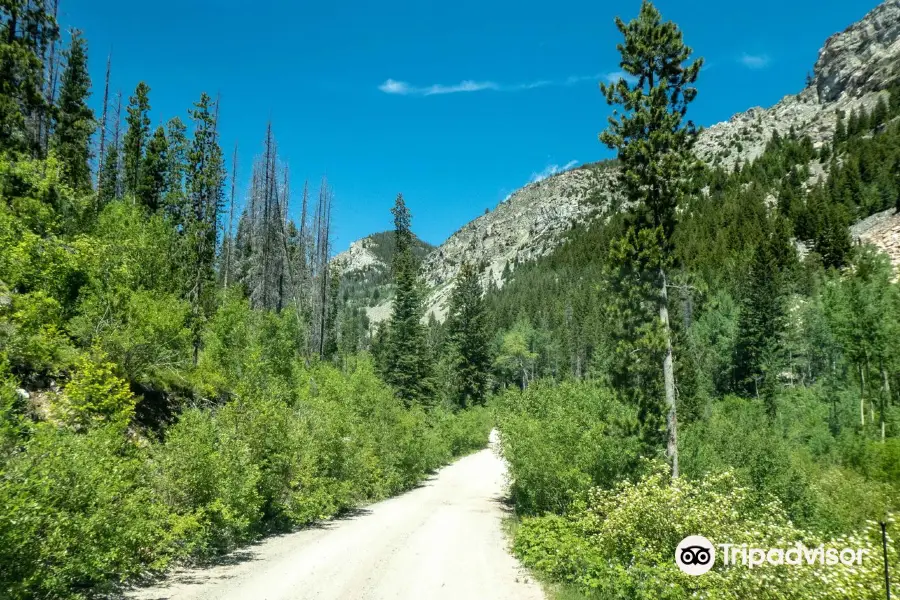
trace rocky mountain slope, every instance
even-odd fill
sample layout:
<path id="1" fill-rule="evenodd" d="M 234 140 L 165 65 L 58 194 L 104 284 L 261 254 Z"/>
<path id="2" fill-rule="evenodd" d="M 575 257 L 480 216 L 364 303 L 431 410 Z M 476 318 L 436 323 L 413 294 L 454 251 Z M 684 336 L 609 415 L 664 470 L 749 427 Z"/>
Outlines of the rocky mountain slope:
<path id="1" fill-rule="evenodd" d="M 390 270 L 390 266 L 394 252 L 394 231 L 387 231 L 374 234 L 353 242 L 349 249 L 335 256 L 330 264 L 338 270 L 341 277 L 341 289 L 344 305 L 350 308 L 364 308 L 371 311 L 373 307 L 382 306 L 389 302 L 392 295 Z M 434 246 L 414 237 L 414 254 L 421 260 L 434 250 Z"/>
<path id="2" fill-rule="evenodd" d="M 872 10 L 860 21 L 827 39 L 819 54 L 810 81 L 800 93 L 787 96 L 770 109 L 755 107 L 702 131 L 696 150 L 697 155 L 708 164 L 729 168 L 759 157 L 773 133 L 788 134 L 792 128 L 801 134 L 809 135 L 817 147 L 833 137 L 839 111 L 845 114 L 862 107 L 871 110 L 889 83 L 900 75 L 900 0 L 887 0 Z M 565 233 L 576 223 L 601 216 L 616 207 L 616 170 L 614 162 L 577 168 L 522 188 L 492 211 L 467 224 L 426 257 L 423 263 L 423 276 L 431 291 L 427 300 L 427 311 L 441 320 L 445 317 L 453 280 L 464 258 L 483 264 L 483 284 L 502 285 L 502 273 L 519 262 L 528 261 L 547 254 L 561 242 Z M 900 230 L 900 216 L 884 214 L 882 220 L 859 224 L 853 232 L 857 239 L 874 243 L 890 253 L 895 264 L 900 264 L 900 245 L 893 241 Z M 369 320 L 377 322 L 389 316 L 390 302 L 382 302 L 368 309 Z M 364 250 L 354 246 L 348 252 L 355 264 L 363 264 L 367 259 Z M 827 176 L 820 165 L 812 165 L 811 172 L 815 178 Z"/>

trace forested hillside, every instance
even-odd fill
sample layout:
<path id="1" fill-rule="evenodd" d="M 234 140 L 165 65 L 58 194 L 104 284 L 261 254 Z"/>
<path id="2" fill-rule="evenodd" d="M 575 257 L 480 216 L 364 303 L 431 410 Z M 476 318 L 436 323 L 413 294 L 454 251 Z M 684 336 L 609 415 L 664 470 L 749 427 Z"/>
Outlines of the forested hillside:
<path id="1" fill-rule="evenodd" d="M 272 531 L 284 531 L 411 488 L 435 468 L 486 443 L 490 419 L 483 408 L 460 411 L 432 396 L 406 403 L 377 375 L 368 356 L 339 346 L 338 311 L 340 278 L 330 266 L 332 191 L 324 180 L 314 193 L 307 184 L 295 197 L 271 127 L 250 145 L 256 155 L 249 189 L 241 203 L 218 141 L 218 103 L 205 93 L 180 116 L 154 114 L 151 86 L 139 82 L 128 101 L 123 123 L 109 99 L 109 85 L 93 86 L 88 75 L 88 42 L 76 31 L 61 36 L 52 8 L 57 4 L 17 0 L 0 4 L 0 597 L 12 599 L 98 597 L 125 582 L 163 571 L 174 561 L 205 560 Z M 86 102 L 97 87 L 104 89 L 102 114 L 97 118 Z"/>

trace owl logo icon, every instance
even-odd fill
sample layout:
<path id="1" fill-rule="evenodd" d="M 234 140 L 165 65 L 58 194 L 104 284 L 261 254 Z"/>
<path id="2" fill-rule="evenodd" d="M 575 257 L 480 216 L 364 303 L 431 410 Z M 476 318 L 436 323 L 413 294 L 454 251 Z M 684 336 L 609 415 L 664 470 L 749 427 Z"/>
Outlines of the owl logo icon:
<path id="1" fill-rule="evenodd" d="M 692 535 L 683 539 L 678 545 L 675 551 L 675 561 L 681 571 L 687 574 L 695 576 L 701 575 L 706 573 L 712 568 L 715 563 L 715 549 L 713 543 L 703 536 L 696 535 Z"/>

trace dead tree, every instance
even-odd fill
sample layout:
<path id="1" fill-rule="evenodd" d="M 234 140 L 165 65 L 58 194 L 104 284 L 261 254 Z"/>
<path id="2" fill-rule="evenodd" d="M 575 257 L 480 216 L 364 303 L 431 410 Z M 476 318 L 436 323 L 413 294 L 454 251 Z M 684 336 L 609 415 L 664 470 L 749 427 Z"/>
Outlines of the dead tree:
<path id="1" fill-rule="evenodd" d="M 100 137 L 96 188 L 99 193 L 102 183 L 103 162 L 105 158 L 105 147 L 107 128 L 108 102 L 109 90 L 109 84 L 111 68 L 111 52 L 108 56 L 105 79 L 102 113 L 100 127 Z"/>
<path id="2" fill-rule="evenodd" d="M 228 230 L 225 239 L 227 244 L 225 249 L 224 288 L 227 290 L 229 286 L 229 281 L 233 251 L 233 247 L 235 243 L 233 225 L 236 184 L 238 153 L 238 145 L 236 141 L 232 159 L 231 190 L 230 196 L 229 211 Z"/>

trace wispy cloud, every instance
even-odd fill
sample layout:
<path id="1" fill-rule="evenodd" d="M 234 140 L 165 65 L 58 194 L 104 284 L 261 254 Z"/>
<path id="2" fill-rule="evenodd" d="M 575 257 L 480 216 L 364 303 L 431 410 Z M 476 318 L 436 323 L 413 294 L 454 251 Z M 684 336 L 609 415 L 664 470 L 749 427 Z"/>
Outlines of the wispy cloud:
<path id="1" fill-rule="evenodd" d="M 529 183 L 535 183 L 562 172 L 569 170 L 580 163 L 576 160 L 572 160 L 561 166 L 557 164 L 552 164 L 548 165 L 541 171 L 536 173 L 532 173 Z"/>
<path id="2" fill-rule="evenodd" d="M 770 62 L 770 58 L 766 54 L 754 55 L 745 53 L 738 59 L 741 64 L 750 69 L 759 70 L 757 69 L 762 69 L 768 66 Z"/>
<path id="3" fill-rule="evenodd" d="M 422 87 L 410 85 L 409 83 L 392 79 L 388 79 L 377 88 L 386 94 L 405 95 L 435 95 L 465 92 L 472 92 L 498 88 L 497 84 L 493 82 L 478 82 L 470 80 L 466 80 L 454 85 L 446 85 L 438 84 Z"/>
<path id="4" fill-rule="evenodd" d="M 630 80 L 634 79 L 617 71 L 617 72 L 583 76 L 573 76 L 560 80 L 539 80 L 528 82 L 508 84 L 503 84 L 492 81 L 483 81 L 465 80 L 456 84 L 435 84 L 424 86 L 414 85 L 404 81 L 388 79 L 378 86 L 379 90 L 385 93 L 395 95 L 426 96 L 482 91 L 517 92 L 552 86 L 570 86 L 589 81 L 617 81 L 619 77 L 624 76 Z"/>

